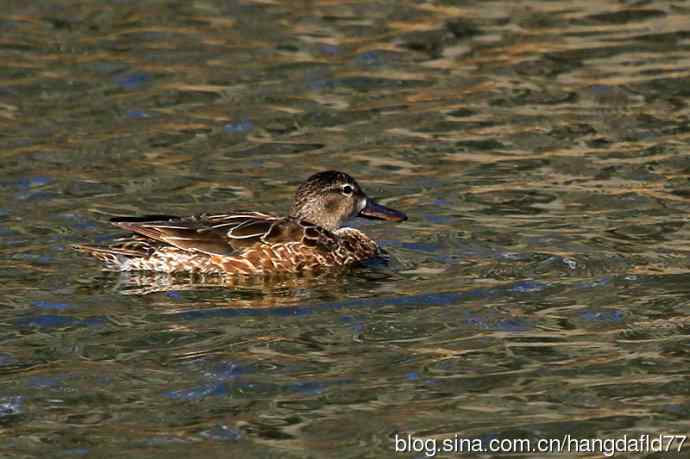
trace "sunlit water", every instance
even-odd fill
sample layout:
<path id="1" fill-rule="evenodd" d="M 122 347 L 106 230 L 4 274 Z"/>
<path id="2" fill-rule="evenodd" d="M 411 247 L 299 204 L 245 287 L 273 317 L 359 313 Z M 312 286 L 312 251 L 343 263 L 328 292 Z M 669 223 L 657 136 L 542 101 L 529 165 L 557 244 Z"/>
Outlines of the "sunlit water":
<path id="1" fill-rule="evenodd" d="M 393 458 L 395 434 L 427 438 L 555 438 L 568 433 L 578 438 L 688 432 L 690 400 L 688 337 L 690 330 L 690 173 L 690 8 L 684 2 L 334 2 L 206 1 L 177 3 L 124 1 L 112 2 L 9 2 L 0 13 L 0 457 L 294 457 Z M 335 168 L 352 173 L 370 194 L 411 216 L 405 224 L 355 223 L 384 246 L 391 258 L 340 274 L 214 286 L 155 277 L 125 277 L 101 272 L 98 263 L 68 249 L 73 242 L 106 242 L 120 233 L 105 223 L 110 216 L 149 213 L 189 214 L 237 209 L 285 213 L 298 183 L 316 171 Z"/>

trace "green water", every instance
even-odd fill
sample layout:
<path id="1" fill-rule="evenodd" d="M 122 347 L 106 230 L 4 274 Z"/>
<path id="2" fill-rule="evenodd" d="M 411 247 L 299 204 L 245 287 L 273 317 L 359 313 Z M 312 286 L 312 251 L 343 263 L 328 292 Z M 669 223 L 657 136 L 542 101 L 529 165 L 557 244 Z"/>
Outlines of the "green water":
<path id="1" fill-rule="evenodd" d="M 436 2 L 127 1 L 4 2 L 0 14 L 0 458 L 123 457 L 361 458 L 424 457 L 424 452 L 395 453 L 395 435 L 436 441 L 459 436 L 475 439 L 621 438 L 625 435 L 688 434 L 690 301 L 690 154 L 690 8 L 683 2 L 492 1 Z M 225 285 L 196 285 L 168 278 L 101 273 L 99 264 L 68 248 L 73 243 L 106 243 L 120 234 L 106 223 L 111 215 L 202 213 L 246 209 L 285 214 L 297 184 L 316 171 L 338 168 L 353 175 L 370 195 L 410 216 L 406 223 L 354 222 L 392 256 L 342 274 Z M 642 452 L 619 457 L 659 457 Z"/>

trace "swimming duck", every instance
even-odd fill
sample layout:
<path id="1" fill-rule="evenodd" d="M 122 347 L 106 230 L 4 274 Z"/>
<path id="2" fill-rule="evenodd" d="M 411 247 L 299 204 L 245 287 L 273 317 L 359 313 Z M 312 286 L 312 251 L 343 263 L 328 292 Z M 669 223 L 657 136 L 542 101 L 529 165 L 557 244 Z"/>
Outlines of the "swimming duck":
<path id="1" fill-rule="evenodd" d="M 104 262 L 106 270 L 237 274 L 293 273 L 347 265 L 377 256 L 381 251 L 375 242 L 358 229 L 342 226 L 349 218 L 358 217 L 399 222 L 407 219 L 406 214 L 379 204 L 365 194 L 357 182 L 348 174 L 337 171 L 324 171 L 311 176 L 298 187 L 289 217 L 279 217 L 257 212 L 241 212 L 180 217 L 155 215 L 140 217 L 121 217 L 111 219 L 111 223 L 133 234 L 106 247 L 86 245 L 74 245 L 75 249 L 89 254 Z"/>

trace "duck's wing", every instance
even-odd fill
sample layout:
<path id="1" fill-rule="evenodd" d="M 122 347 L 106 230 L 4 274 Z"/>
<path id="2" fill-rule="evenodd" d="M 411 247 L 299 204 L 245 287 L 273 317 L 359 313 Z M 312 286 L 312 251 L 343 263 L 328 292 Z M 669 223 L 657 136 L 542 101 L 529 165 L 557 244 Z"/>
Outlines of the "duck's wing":
<path id="1" fill-rule="evenodd" d="M 182 250 L 200 252 L 211 255 L 232 256 L 242 251 L 260 244 L 301 243 L 310 247 L 319 247 L 327 250 L 337 244 L 337 239 L 331 232 L 310 223 L 293 218 L 282 218 L 256 212 L 240 212 L 229 214 L 204 215 L 189 217 L 155 216 L 114 218 L 110 221 L 118 227 L 160 242 L 174 246 Z"/>

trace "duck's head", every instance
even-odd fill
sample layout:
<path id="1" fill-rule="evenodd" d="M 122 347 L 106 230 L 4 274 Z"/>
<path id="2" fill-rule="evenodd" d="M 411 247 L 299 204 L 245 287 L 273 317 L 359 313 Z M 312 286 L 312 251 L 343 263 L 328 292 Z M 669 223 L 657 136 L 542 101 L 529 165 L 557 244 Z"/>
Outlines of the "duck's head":
<path id="1" fill-rule="evenodd" d="M 379 204 L 365 194 L 355 179 L 345 173 L 337 171 L 324 171 L 311 176 L 297 190 L 293 207 L 290 214 L 295 217 L 303 219 L 332 231 L 336 230 L 347 220 L 353 217 L 359 217 L 399 222 L 408 219 L 404 213 L 391 209 Z"/>

